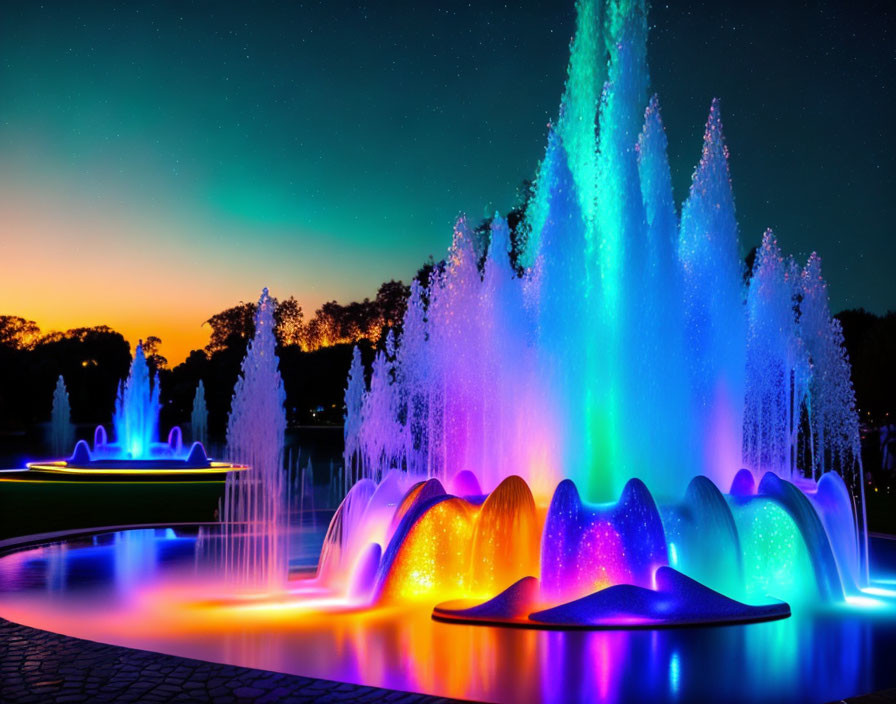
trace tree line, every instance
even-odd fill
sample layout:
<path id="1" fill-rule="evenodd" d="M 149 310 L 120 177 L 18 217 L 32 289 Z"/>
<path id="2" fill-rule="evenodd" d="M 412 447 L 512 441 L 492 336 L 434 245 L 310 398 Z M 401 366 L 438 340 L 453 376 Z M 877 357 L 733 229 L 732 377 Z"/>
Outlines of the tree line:
<path id="1" fill-rule="evenodd" d="M 83 424 L 106 423 L 110 420 L 117 384 L 126 376 L 130 362 L 130 346 L 121 334 L 104 325 L 43 334 L 35 323 L 17 316 L 1 315 L 0 320 L 0 430 L 10 432 L 48 421 L 54 385 L 59 375 L 63 375 L 69 392 L 74 422 Z M 343 412 L 342 395 L 354 345 L 358 345 L 367 368 L 388 330 L 399 331 L 404 302 L 399 296 L 399 282 L 390 282 L 391 310 L 375 309 L 374 302 L 388 300 L 382 295 L 371 301 L 341 305 L 334 302 L 323 305 L 331 336 L 311 346 L 295 333 L 297 327 L 294 298 L 280 303 L 277 333 L 281 371 L 287 393 L 287 411 L 290 424 L 341 424 Z M 254 304 L 240 303 L 209 318 L 213 333 L 207 348 L 193 351 L 186 360 L 170 369 L 159 351 L 160 339 L 152 336 L 143 341 L 149 365 L 161 377 L 162 427 L 189 422 L 193 394 L 200 379 L 205 382 L 211 435 L 220 435 L 226 423 L 233 388 L 247 344 L 254 331 Z M 896 421 L 896 311 L 880 316 L 861 309 L 843 311 L 836 316 L 842 323 L 861 420 L 872 425 Z"/>
<path id="2" fill-rule="evenodd" d="M 20 430 L 48 420 L 54 386 L 59 375 L 64 377 L 71 401 L 73 422 L 82 424 L 109 423 L 118 382 L 126 376 L 130 361 L 130 346 L 121 334 L 105 325 L 44 334 L 35 322 L 13 315 L 0 315 L 0 431 Z M 307 321 L 300 303 L 292 296 L 276 303 L 275 322 L 281 373 L 287 394 L 287 417 L 291 425 L 343 423 L 343 392 L 354 345 L 358 346 L 367 369 L 390 329 L 398 337 L 411 286 L 395 280 L 382 283 L 372 299 L 341 304 L 334 300 L 323 303 Z M 143 341 L 149 367 L 160 375 L 163 428 L 188 423 L 197 382 L 204 380 L 209 411 L 209 432 L 213 437 L 223 434 L 232 392 L 247 345 L 254 332 L 255 302 L 241 302 L 207 318 L 211 338 L 204 349 L 193 350 L 185 361 L 171 368 L 160 352 L 161 339 L 152 335 Z M 877 424 L 896 420 L 896 364 L 896 311 L 880 317 L 859 308 L 838 313 L 852 366 L 852 376 L 862 421 Z M 517 204 L 508 214 L 511 265 L 521 274 L 528 235 L 525 211 L 533 195 L 532 182 L 524 181 L 519 191 Z M 476 250 L 484 262 L 491 224 L 491 217 L 474 229 Z M 425 285 L 433 271 L 446 263 L 429 259 L 413 277 Z M 750 271 L 755 250 L 748 255 L 746 271 Z"/>
<path id="3" fill-rule="evenodd" d="M 0 315 L 0 433 L 21 432 L 48 420 L 55 382 L 62 374 L 68 389 L 74 423 L 87 426 L 110 421 L 118 384 L 127 374 L 130 362 L 130 347 L 123 335 L 107 326 L 76 328 L 64 331 L 43 332 L 36 322 L 14 315 Z M 276 303 L 276 334 L 281 373 L 287 393 L 287 416 L 291 425 L 343 423 L 343 389 L 354 346 L 358 346 L 366 363 L 370 363 L 389 330 L 399 334 L 410 286 L 394 279 L 380 285 L 374 297 L 345 304 L 333 300 L 323 303 L 308 320 L 299 302 L 292 296 Z M 232 392 L 247 345 L 254 332 L 255 302 L 240 302 L 207 318 L 211 338 L 204 349 L 193 350 L 183 362 L 171 368 L 160 351 L 161 339 L 150 335 L 142 343 L 151 370 L 160 376 L 162 408 L 160 421 L 163 428 L 188 423 L 197 382 L 204 380 L 209 416 L 209 433 L 214 437 L 223 435 Z M 524 211 L 532 190 L 528 181 L 522 185 L 520 203 L 508 214 L 512 243 L 511 258 L 518 270 L 525 245 Z M 426 283 L 434 270 L 445 265 L 430 258 L 413 277 Z M 490 218 L 476 229 L 482 253 L 487 249 Z"/>

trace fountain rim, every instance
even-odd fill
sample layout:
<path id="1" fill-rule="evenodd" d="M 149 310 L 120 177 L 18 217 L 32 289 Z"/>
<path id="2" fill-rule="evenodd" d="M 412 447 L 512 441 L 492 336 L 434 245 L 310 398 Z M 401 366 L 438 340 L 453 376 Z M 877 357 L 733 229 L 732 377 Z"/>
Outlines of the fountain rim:
<path id="1" fill-rule="evenodd" d="M 26 469 L 32 471 L 60 474 L 152 475 L 213 474 L 246 471 L 250 469 L 249 465 L 215 461 L 210 461 L 207 466 L 176 466 L 176 461 L 163 463 L 169 466 L 154 467 L 149 464 L 160 462 L 156 460 L 122 460 L 123 466 L 88 466 L 77 464 L 72 464 L 65 459 L 55 461 L 40 461 L 26 463 Z"/>
<path id="2" fill-rule="evenodd" d="M 95 526 L 80 528 L 66 528 L 55 531 L 29 534 L 7 538 L 0 541 L 0 559 L 16 553 L 56 543 L 64 542 L 70 540 L 123 531 L 148 529 L 157 530 L 172 528 L 181 530 L 218 525 L 217 521 L 188 521 L 186 522 L 157 522 Z"/>
<path id="3" fill-rule="evenodd" d="M 216 521 L 190 521 L 186 522 L 159 522 L 96 526 L 85 528 L 70 528 L 52 532 L 31 534 L 0 540 L 0 559 L 43 546 L 88 538 L 92 536 L 121 531 L 136 530 L 146 530 L 179 529 L 187 531 L 203 527 L 221 525 Z M 13 619 L 0 613 L 0 620 L 37 630 L 41 630 L 61 636 L 73 642 L 81 642 L 82 638 L 61 632 L 52 627 L 34 627 L 19 619 Z M 589 630 L 593 632 L 609 632 L 603 629 L 560 628 L 542 627 L 541 632 L 552 632 L 565 630 L 581 634 Z M 703 628 L 729 628 L 731 624 L 685 626 L 680 630 L 693 631 Z M 132 649 L 134 647 L 111 642 L 107 639 L 94 641 L 122 651 Z M 512 623 L 505 623 L 502 627 L 516 630 L 534 630 Z M 655 630 L 670 630 L 655 627 L 630 628 L 630 630 L 640 632 Z M 894 540 L 896 535 L 874 533 L 873 537 Z M 164 650 L 146 649 L 142 651 L 156 655 L 165 655 Z M 499 627 L 488 623 L 470 624 L 486 629 Z M 431 620 L 446 622 L 432 614 Z M 201 662 L 214 663 L 214 661 L 202 659 Z M 300 674 L 296 677 L 313 677 Z M 753 625 L 760 622 L 753 622 L 745 625 Z"/>

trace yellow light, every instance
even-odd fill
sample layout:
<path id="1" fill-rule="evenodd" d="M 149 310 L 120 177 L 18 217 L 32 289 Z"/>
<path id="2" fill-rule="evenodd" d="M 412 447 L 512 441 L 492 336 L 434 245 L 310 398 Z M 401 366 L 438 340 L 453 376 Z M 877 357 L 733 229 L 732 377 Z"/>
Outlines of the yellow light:
<path id="1" fill-rule="evenodd" d="M 143 468 L 128 467 L 112 468 L 93 468 L 69 466 L 66 461 L 55 461 L 51 462 L 34 462 L 25 464 L 29 470 L 52 473 L 85 474 L 89 475 L 98 474 L 108 475 L 110 474 L 139 475 L 220 474 L 224 472 L 249 470 L 248 465 L 239 465 L 222 462 L 211 462 L 208 467 L 177 467 Z"/>
<path id="2" fill-rule="evenodd" d="M 24 479 L 0 477 L 0 483 L 20 483 L 37 485 L 43 483 L 51 483 L 55 485 L 62 484 L 69 484 L 81 486 L 110 485 L 122 485 L 122 481 L 108 480 L 96 480 L 89 482 L 75 480 L 37 479 Z M 200 485 L 219 484 L 223 484 L 225 480 L 202 480 L 198 479 L 193 481 L 181 480 L 177 482 L 177 486 L 192 484 Z M 128 486 L 139 484 L 152 485 L 158 485 L 164 483 L 159 481 L 129 480 L 127 483 Z"/>
<path id="3" fill-rule="evenodd" d="M 382 589 L 381 603 L 393 603 L 419 599 L 427 601 L 492 596 L 523 577 L 539 574 L 540 540 L 543 523 L 527 485 L 520 477 L 510 476 L 503 481 L 481 506 L 457 497 L 451 497 L 432 506 L 412 527 L 398 551 Z M 395 515 L 398 520 L 407 512 L 422 488 L 422 484 L 406 496 Z"/>

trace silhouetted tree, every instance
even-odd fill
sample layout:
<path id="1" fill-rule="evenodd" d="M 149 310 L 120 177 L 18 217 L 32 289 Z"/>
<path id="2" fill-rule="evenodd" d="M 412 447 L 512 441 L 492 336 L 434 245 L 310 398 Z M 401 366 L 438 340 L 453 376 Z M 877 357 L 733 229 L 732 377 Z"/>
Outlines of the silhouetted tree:
<path id="1" fill-rule="evenodd" d="M 400 281 L 391 280 L 382 284 L 378 290 L 375 302 L 379 310 L 383 325 L 392 328 L 397 328 L 401 325 L 405 312 L 411 288 Z"/>
<path id="2" fill-rule="evenodd" d="M 342 305 L 335 301 L 326 302 L 317 310 L 305 329 L 305 336 L 302 347 L 307 352 L 339 344 L 350 344 L 365 340 L 376 342 L 381 339 L 388 329 L 400 327 L 409 293 L 409 287 L 399 281 L 392 280 L 381 285 L 374 300 L 367 299 Z"/>
<path id="3" fill-rule="evenodd" d="M 533 179 L 524 179 L 517 193 L 518 200 L 517 205 L 508 212 L 506 219 L 510 232 L 510 240 L 511 244 L 510 255 L 511 264 L 519 276 L 523 274 L 523 257 L 528 246 L 530 235 L 530 227 L 525 215 L 531 201 L 534 197 L 535 188 Z"/>
<path id="4" fill-rule="evenodd" d="M 236 305 L 212 316 L 202 324 L 210 325 L 212 331 L 210 339 L 205 351 L 210 354 L 220 351 L 235 344 L 244 349 L 248 341 L 254 335 L 254 326 L 255 304 L 251 302 L 241 302 Z"/>
<path id="5" fill-rule="evenodd" d="M 40 337 L 40 328 L 35 322 L 17 316 L 5 315 L 0 315 L 0 345 L 16 349 L 31 349 Z"/>
<path id="6" fill-rule="evenodd" d="M 424 289 L 428 286 L 433 272 L 437 269 L 442 269 L 444 265 L 444 259 L 437 264 L 434 260 L 431 254 L 428 259 L 418 270 L 414 277 L 414 280 L 418 281 Z"/>
<path id="7" fill-rule="evenodd" d="M 233 346 L 243 349 L 254 334 L 255 303 L 240 303 L 212 316 L 204 323 L 210 326 L 212 330 L 210 340 L 205 349 L 209 355 Z M 297 300 L 292 296 L 279 303 L 274 297 L 272 300 L 275 306 L 275 334 L 279 346 L 302 345 L 306 333 L 303 318 L 303 311 Z"/>
<path id="8" fill-rule="evenodd" d="M 156 336 L 149 336 L 143 342 L 142 348 L 151 374 L 153 375 L 159 371 L 166 368 L 168 363 L 167 359 L 159 353 L 159 348 L 162 342 L 160 338 Z"/>
<path id="9" fill-rule="evenodd" d="M 284 347 L 302 345 L 305 335 L 304 317 L 302 307 L 294 297 L 290 297 L 280 302 L 275 301 L 275 334 L 279 346 Z"/>
<path id="10" fill-rule="evenodd" d="M 841 311 L 835 317 L 841 322 L 846 347 L 852 367 L 852 379 L 861 420 L 865 422 L 870 421 L 874 424 L 896 421 L 896 344 L 896 312 L 892 311 L 881 317 L 861 309 Z"/>
<path id="11" fill-rule="evenodd" d="M 754 245 L 745 257 L 744 280 L 745 285 L 749 284 L 749 283 L 752 278 L 754 266 L 759 248 Z"/>
<path id="12" fill-rule="evenodd" d="M 130 361 L 130 347 L 120 334 L 105 326 L 50 333 L 21 348 L 0 345 L 0 423 L 5 427 L 18 429 L 47 419 L 50 410 L 48 402 L 52 395 L 55 384 L 60 374 L 65 377 L 69 393 L 73 421 L 77 423 L 97 423 L 110 421 L 118 381 L 126 375 Z"/>

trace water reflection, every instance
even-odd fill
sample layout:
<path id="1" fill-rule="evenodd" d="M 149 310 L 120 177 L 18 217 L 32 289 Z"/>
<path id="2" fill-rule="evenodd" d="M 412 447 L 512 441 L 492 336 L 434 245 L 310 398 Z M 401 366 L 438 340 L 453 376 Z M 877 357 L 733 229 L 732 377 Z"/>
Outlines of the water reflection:
<path id="1" fill-rule="evenodd" d="M 891 659 L 896 643 L 896 614 L 892 605 L 882 608 L 839 607 L 816 611 L 798 609 L 791 619 L 741 626 L 665 630 L 568 632 L 465 626 L 432 621 L 428 609 L 381 608 L 363 612 L 320 614 L 282 604 L 275 608 L 252 608 L 207 600 L 221 586 L 195 565 L 195 536 L 168 530 L 143 530 L 116 533 L 23 551 L 0 559 L 0 615 L 41 627 L 55 628 L 76 635 L 182 655 L 295 673 L 480 700 L 517 702 L 634 701 L 671 702 L 712 701 L 828 701 L 896 685 Z M 311 551 L 319 549 L 320 534 L 302 536 L 298 542 Z"/>

